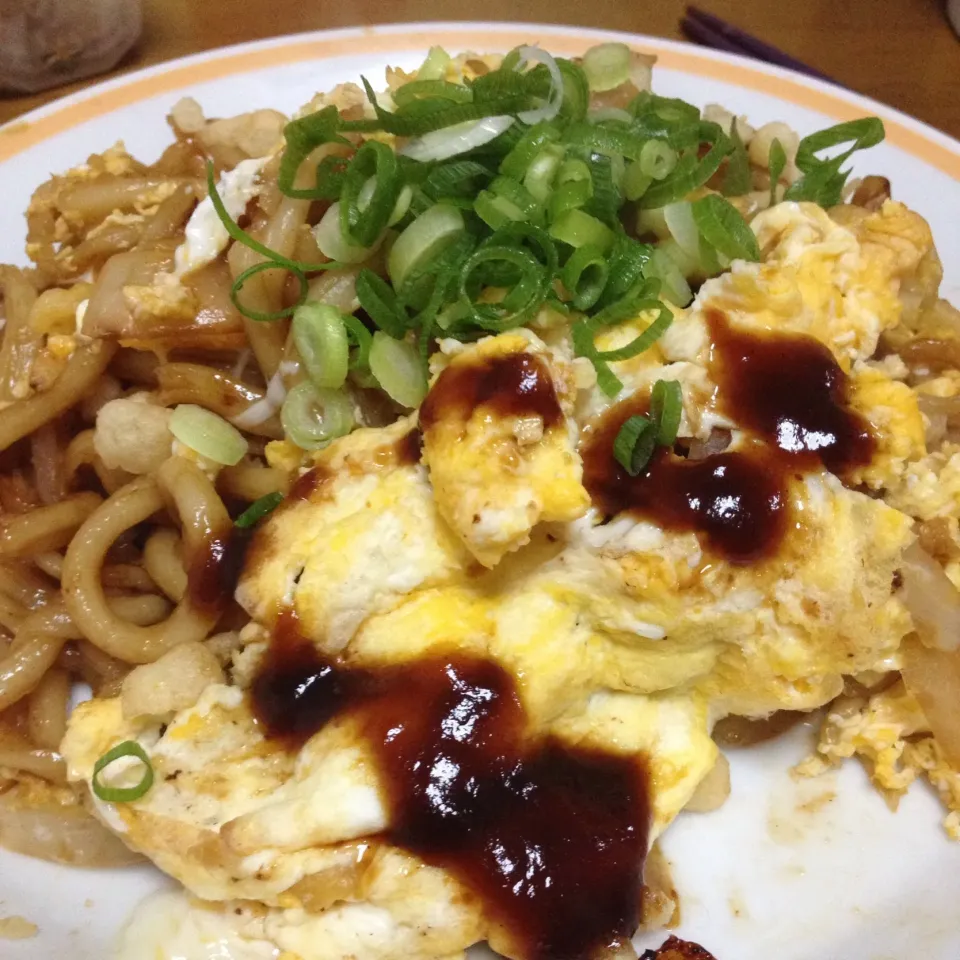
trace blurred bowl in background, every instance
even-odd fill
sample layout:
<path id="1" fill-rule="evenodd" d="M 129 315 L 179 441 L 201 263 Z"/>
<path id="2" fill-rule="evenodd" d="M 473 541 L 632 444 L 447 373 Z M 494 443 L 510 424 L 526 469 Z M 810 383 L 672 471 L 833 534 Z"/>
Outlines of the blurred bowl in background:
<path id="1" fill-rule="evenodd" d="M 137 41 L 142 29 L 141 0 L 0 0 L 0 91 L 11 93 L 32 93 L 106 71 L 115 66 Z"/>

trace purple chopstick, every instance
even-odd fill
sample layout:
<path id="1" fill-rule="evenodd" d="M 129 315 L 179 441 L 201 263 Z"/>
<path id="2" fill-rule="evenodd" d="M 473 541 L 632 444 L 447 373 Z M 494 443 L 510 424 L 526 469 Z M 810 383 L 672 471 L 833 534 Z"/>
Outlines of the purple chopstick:
<path id="1" fill-rule="evenodd" d="M 794 58 L 775 47 L 760 40 L 715 16 L 691 6 L 687 8 L 686 14 L 680 23 L 682 31 L 696 43 L 723 51 L 747 56 L 790 69 L 823 80 L 836 84 L 836 80 Z"/>

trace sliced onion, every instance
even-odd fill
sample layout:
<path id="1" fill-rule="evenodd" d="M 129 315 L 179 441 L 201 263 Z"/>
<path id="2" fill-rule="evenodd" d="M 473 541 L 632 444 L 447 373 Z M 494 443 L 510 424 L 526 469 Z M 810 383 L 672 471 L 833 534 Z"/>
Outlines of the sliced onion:
<path id="1" fill-rule="evenodd" d="M 916 542 L 904 552 L 901 573 L 903 582 L 902 599 L 913 619 L 915 627 L 922 641 L 927 647 L 954 653 L 960 646 L 960 594 L 940 565 Z"/>
<path id="2" fill-rule="evenodd" d="M 418 406 L 427 393 L 427 384 L 417 348 L 412 344 L 394 339 L 382 331 L 374 333 L 369 359 L 371 372 L 385 392 L 397 403 L 409 409 Z"/>
<path id="3" fill-rule="evenodd" d="M 0 794 L 0 847 L 26 855 L 57 863 L 87 867 L 118 867 L 140 862 L 143 858 L 126 847 L 123 842 L 79 805 L 58 803 L 53 799 L 39 803 L 35 797 L 22 796 L 17 787 Z"/>
<path id="4" fill-rule="evenodd" d="M 176 439 L 203 457 L 215 463 L 230 466 L 237 464 L 248 451 L 248 443 L 236 427 L 220 416 L 196 404 L 180 404 L 174 410 L 169 421 L 169 429 Z"/>
<path id="5" fill-rule="evenodd" d="M 340 219 L 340 205 L 338 200 L 330 206 L 313 230 L 316 243 L 321 252 L 330 259 L 344 264 L 360 263 L 368 259 L 381 243 L 383 235 L 370 247 L 363 247 L 347 242 L 342 233 Z"/>
<path id="6" fill-rule="evenodd" d="M 906 686 L 918 702 L 928 722 L 935 739 L 953 767 L 960 769 L 960 653 L 933 649 L 916 637 L 910 635 L 902 645 L 903 663 L 901 672 Z"/>
<path id="7" fill-rule="evenodd" d="M 513 117 L 506 115 L 498 115 L 474 121 L 468 121 L 432 131 L 412 139 L 400 150 L 399 154 L 420 162 L 444 160 L 484 145 L 495 139 L 512 126 L 515 121 Z"/>
<path id="8" fill-rule="evenodd" d="M 278 370 L 270 379 L 267 385 L 265 396 L 251 404 L 245 411 L 231 418 L 231 424 L 243 430 L 248 430 L 265 422 L 275 415 L 282 405 L 287 393 L 283 379 L 283 370 Z"/>
<path id="9" fill-rule="evenodd" d="M 600 92 L 610 90 L 623 84 L 630 78 L 631 66 L 631 51 L 627 45 L 619 42 L 610 42 L 597 45 L 587 50 L 583 57 L 582 66 L 587 78 L 591 91 Z"/>
<path id="10" fill-rule="evenodd" d="M 539 62 L 546 66 L 551 77 L 551 87 L 549 96 L 546 103 L 541 107 L 526 111 L 521 111 L 517 115 L 522 122 L 533 125 L 539 122 L 553 120 L 559 112 L 563 101 L 564 90 L 562 74 L 553 56 L 536 46 L 526 45 L 518 48 L 519 58 L 516 69 L 520 70 L 525 69 L 531 62 Z"/>
<path id="11" fill-rule="evenodd" d="M 684 201 L 666 205 L 663 209 L 664 219 L 671 235 L 683 252 L 693 259 L 699 259 L 699 249 L 700 235 L 693 216 L 691 203 Z"/>

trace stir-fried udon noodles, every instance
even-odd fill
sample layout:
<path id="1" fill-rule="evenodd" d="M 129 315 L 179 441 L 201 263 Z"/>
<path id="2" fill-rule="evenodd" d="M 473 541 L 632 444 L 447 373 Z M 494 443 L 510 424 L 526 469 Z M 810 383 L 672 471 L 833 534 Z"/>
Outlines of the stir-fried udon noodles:
<path id="1" fill-rule="evenodd" d="M 764 254 L 749 226 L 758 214 L 783 201 L 818 205 L 851 230 L 890 201 L 890 183 L 878 176 L 850 182 L 824 148 L 870 146 L 883 136 L 878 121 L 847 124 L 804 140 L 780 122 L 755 128 L 719 107 L 698 108 L 650 94 L 650 59 L 608 45 L 581 61 L 560 61 L 527 47 L 509 57 L 433 54 L 417 74 L 387 71 L 388 92 L 378 97 L 350 83 L 317 97 L 292 120 L 271 109 L 211 121 L 191 99 L 176 103 L 169 118 L 174 141 L 153 164 L 138 161 L 119 143 L 38 187 L 27 208 L 29 267 L 0 266 L 3 324 L 0 354 L 0 845 L 48 859 L 90 865 L 121 864 L 137 858 L 87 810 L 88 795 L 68 782 L 60 749 L 72 703 L 82 695 L 136 699 L 138 712 L 162 716 L 229 672 L 250 618 L 231 595 L 244 539 L 312 463 L 311 456 L 358 427 L 386 427 L 419 406 L 431 380 L 430 360 L 444 338 L 468 343 L 523 326 L 544 337 L 571 326 L 577 376 L 615 397 L 620 363 L 649 348 L 705 280 Z M 833 709 L 827 747 L 844 742 L 843 718 L 858 716 L 871 696 L 904 681 L 921 706 L 941 756 L 960 764 L 957 565 L 960 549 L 955 511 L 913 511 L 918 537 L 896 575 L 916 628 L 888 673 L 851 678 Z M 903 314 L 871 359 L 915 391 L 925 420 L 927 451 L 950 457 L 960 439 L 960 315 L 936 294 L 941 270 L 933 252 L 899 291 Z M 623 426 L 613 452 L 631 477 L 642 470 L 656 446 L 674 445 L 681 413 L 679 385 L 657 381 L 653 415 Z M 767 721 L 726 720 L 716 735 L 735 745 L 782 729 L 785 714 Z M 638 313 L 651 320 L 635 341 L 600 350 L 594 337 Z M 724 452 L 730 430 L 686 442 L 683 455 L 695 460 Z M 721 776 L 700 790 L 701 809 L 721 803 L 728 789 Z M 851 743 L 849 750 L 880 766 L 885 760 Z"/>

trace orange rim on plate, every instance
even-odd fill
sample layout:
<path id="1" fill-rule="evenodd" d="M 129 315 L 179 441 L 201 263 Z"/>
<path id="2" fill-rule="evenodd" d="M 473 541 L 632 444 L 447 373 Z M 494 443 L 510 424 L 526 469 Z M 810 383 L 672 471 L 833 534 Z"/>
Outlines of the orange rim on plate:
<path id="1" fill-rule="evenodd" d="M 541 33 L 549 36 L 550 49 L 566 55 L 577 55 L 601 36 L 616 37 L 616 33 L 583 29 L 581 35 L 555 31 L 555 27 L 533 24 L 494 28 L 489 24 L 461 24 L 396 26 L 295 36 L 279 42 L 259 42 L 201 55 L 137 73 L 49 107 L 0 128 L 0 163 L 54 136 L 109 113 L 159 95 L 171 93 L 235 75 L 311 60 L 352 55 L 387 54 L 439 44 L 452 49 L 463 45 L 466 37 L 471 47 L 478 50 L 504 49 L 529 41 Z M 633 45 L 656 55 L 661 66 L 762 92 L 842 121 L 863 116 L 864 107 L 818 82 L 793 77 L 786 71 L 758 67 L 738 58 L 686 50 L 679 44 L 658 42 L 650 38 L 640 38 Z M 888 142 L 951 176 L 960 180 L 960 153 L 890 116 L 890 108 L 884 109 Z"/>

